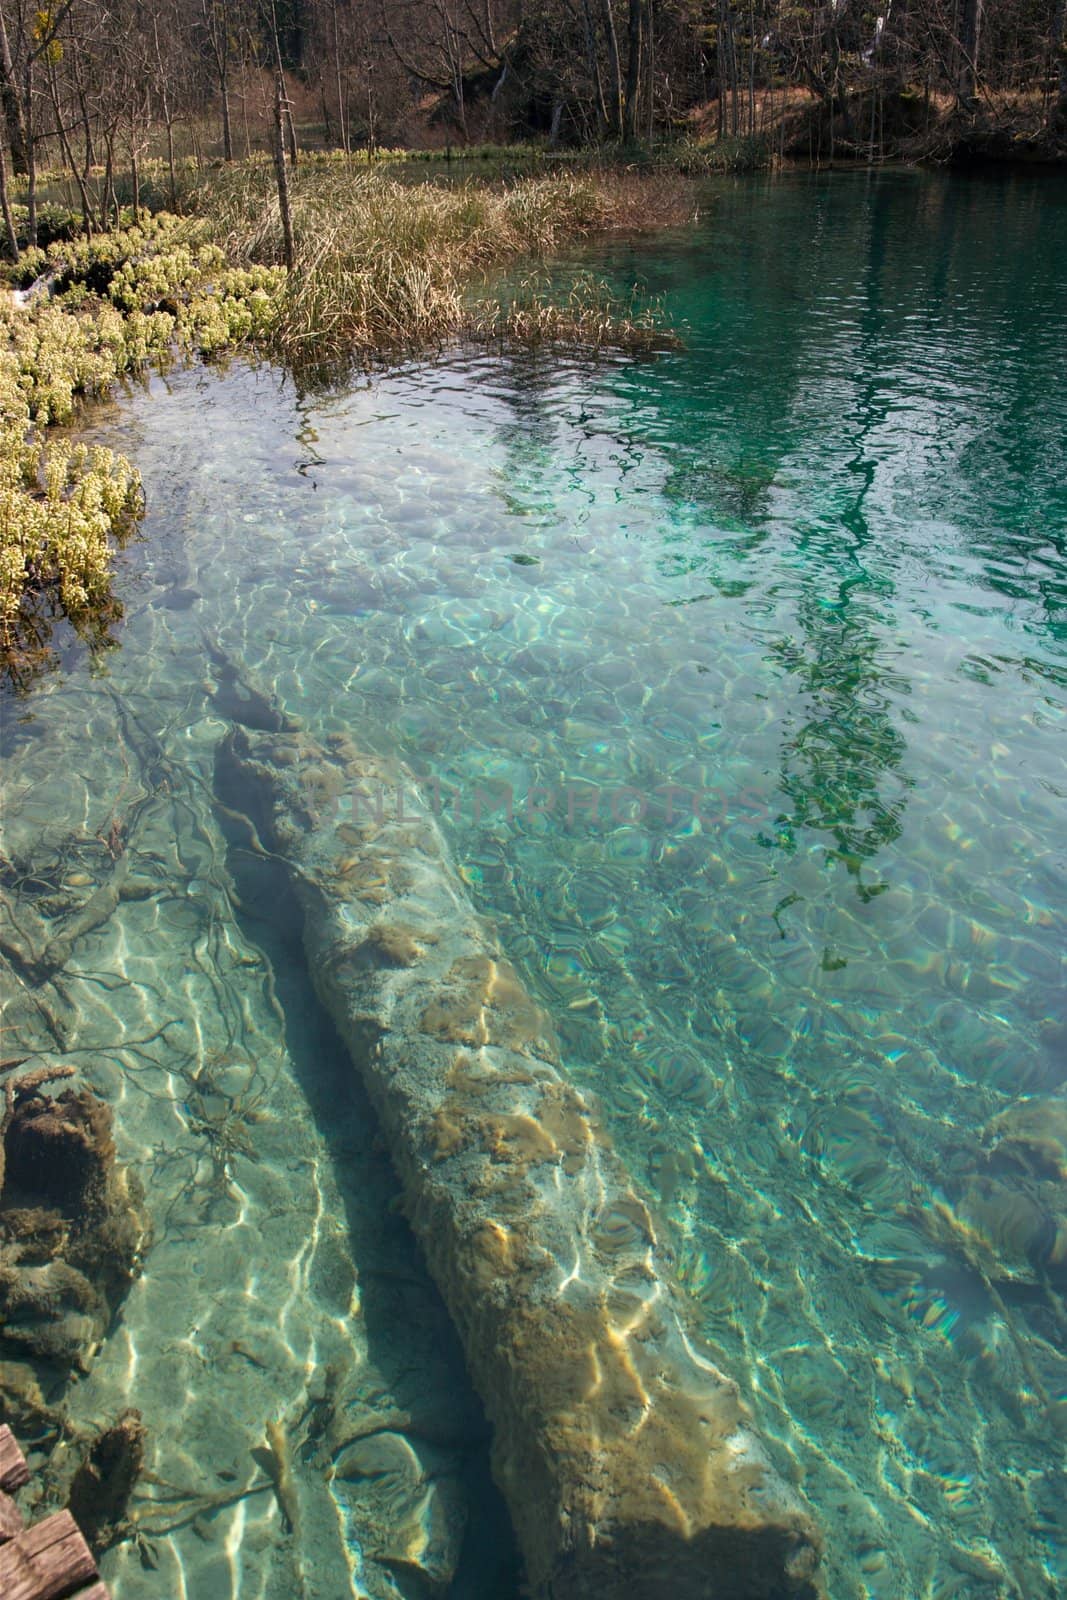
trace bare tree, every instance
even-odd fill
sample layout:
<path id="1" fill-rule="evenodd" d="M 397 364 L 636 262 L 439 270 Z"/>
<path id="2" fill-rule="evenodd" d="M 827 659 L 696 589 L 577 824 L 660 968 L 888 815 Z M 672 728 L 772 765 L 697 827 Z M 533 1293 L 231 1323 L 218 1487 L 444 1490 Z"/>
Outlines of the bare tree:
<path id="1" fill-rule="evenodd" d="M 214 68 L 221 113 L 223 154 L 225 160 L 229 162 L 234 160 L 231 113 L 231 89 L 236 53 L 236 41 L 232 15 L 234 8 L 222 0 L 199 0 L 201 21 L 203 32 Z"/>
<path id="2" fill-rule="evenodd" d="M 26 134 L 23 118 L 23 109 L 15 63 L 4 7 L 0 4 L 0 94 L 7 133 L 7 138 L 16 172 L 27 172 Z"/>
<path id="3" fill-rule="evenodd" d="M 20 253 L 12 209 L 9 196 L 7 166 L 3 129 L 0 127 L 0 209 L 2 213 L 8 253 L 13 262 L 18 262 Z"/>
<path id="4" fill-rule="evenodd" d="M 276 0 L 262 0 L 262 16 L 269 35 L 274 75 L 274 126 L 273 151 L 283 235 L 285 263 L 290 272 L 295 268 L 295 246 L 285 149 L 284 128 L 287 110 L 291 121 L 281 49 Z"/>
<path id="5" fill-rule="evenodd" d="M 959 46 L 959 67 L 957 83 L 957 95 L 962 106 L 972 110 L 975 104 L 978 75 L 978 67 L 983 17 L 983 0 L 962 0 Z"/>

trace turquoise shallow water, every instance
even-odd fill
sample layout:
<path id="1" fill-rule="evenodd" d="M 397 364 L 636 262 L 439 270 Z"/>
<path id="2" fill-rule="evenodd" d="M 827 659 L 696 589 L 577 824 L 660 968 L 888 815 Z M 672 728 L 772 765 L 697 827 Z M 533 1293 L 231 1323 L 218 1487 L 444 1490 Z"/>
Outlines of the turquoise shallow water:
<path id="1" fill-rule="evenodd" d="M 440 1310 L 394 1212 L 389 1171 L 342 1054 L 314 1007 L 286 917 L 240 899 L 211 791 L 222 650 L 319 735 L 340 731 L 405 760 L 441 817 L 469 889 L 556 1020 L 570 1071 L 599 1099 L 621 1151 L 671 1227 L 678 1268 L 704 1332 L 826 1528 L 833 1600 L 1015 1596 L 1051 1600 L 1067 1588 L 1067 1156 L 1065 1152 L 1067 800 L 1067 188 L 1061 180 L 965 180 L 903 172 L 742 182 L 710 190 L 702 223 L 647 245 L 604 248 L 582 260 L 627 286 L 637 274 L 686 328 L 686 350 L 648 362 L 456 356 L 309 396 L 272 370 L 189 371 L 131 395 L 101 429 L 140 464 L 149 494 L 146 542 L 125 560 L 122 645 L 95 670 L 77 657 L 5 718 L 5 851 L 64 883 L 103 871 L 98 835 L 151 791 L 135 850 L 153 889 L 78 944 L 55 1004 L 68 1046 L 117 1105 L 121 1151 L 146 1173 L 158 1234 L 145 1274 L 72 1406 L 90 1420 L 134 1398 L 154 1434 L 156 1474 L 203 1503 L 154 1547 L 155 1573 L 128 1546 L 107 1558 L 116 1599 L 422 1593 L 410 1570 L 445 1571 L 471 1518 L 455 1592 L 487 1600 L 515 1589 L 499 1511 L 485 1490 L 483 1432 Z M 281 1416 L 295 1435 L 303 1518 L 286 1538 L 271 1494 L 214 1509 L 206 1498 L 248 1481 L 265 1422 Z M 314 1434 L 326 1371 L 347 1430 Z M 380 1456 L 356 1460 L 348 1439 L 374 1424 Z M 31 1043 L 41 1018 L 16 1012 Z"/>

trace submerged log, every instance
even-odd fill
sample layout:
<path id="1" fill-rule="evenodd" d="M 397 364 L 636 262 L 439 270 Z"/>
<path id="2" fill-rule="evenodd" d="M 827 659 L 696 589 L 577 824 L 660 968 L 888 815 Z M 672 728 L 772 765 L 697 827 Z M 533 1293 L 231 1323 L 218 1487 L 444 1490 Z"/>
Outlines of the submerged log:
<path id="1" fill-rule="evenodd" d="M 396 803 L 403 774 L 335 738 L 327 749 L 300 735 L 256 736 L 235 727 L 218 753 L 217 782 L 229 816 L 243 812 L 266 847 L 286 862 L 300 908 L 309 969 L 377 1108 L 404 1190 L 409 1216 L 462 1339 L 471 1373 L 493 1425 L 493 1471 L 509 1505 L 534 1593 L 560 1600 L 811 1600 L 823 1592 L 818 1573 L 820 1539 L 809 1512 L 773 1468 L 734 1385 L 699 1348 L 671 1278 L 655 1224 L 589 1105 L 560 1069 L 551 1020 L 533 1001 L 464 893 L 432 816 L 409 816 Z"/>

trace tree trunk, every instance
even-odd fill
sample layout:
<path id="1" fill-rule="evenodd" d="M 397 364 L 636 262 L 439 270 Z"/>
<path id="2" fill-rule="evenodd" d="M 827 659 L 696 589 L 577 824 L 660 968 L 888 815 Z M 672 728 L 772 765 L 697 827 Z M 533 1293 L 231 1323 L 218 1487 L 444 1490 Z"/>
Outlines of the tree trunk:
<path id="1" fill-rule="evenodd" d="M 295 249 L 286 163 L 284 132 L 285 108 L 285 90 L 283 77 L 280 69 L 276 72 L 275 85 L 274 128 L 274 155 L 284 246 L 285 263 L 290 273 L 295 269 Z"/>
<path id="2" fill-rule="evenodd" d="M 229 96 L 228 73 L 224 70 L 220 75 L 220 85 L 223 139 L 223 154 L 225 161 L 230 162 L 234 160 Z"/>
<path id="3" fill-rule="evenodd" d="M 1052 103 L 1049 120 L 1052 130 L 1062 134 L 1067 132 L 1067 0 L 1058 0 L 1053 17 L 1051 40 L 1057 80 L 1057 95 Z"/>
<path id="4" fill-rule="evenodd" d="M 11 153 L 14 172 L 26 173 L 28 169 L 25 131 L 17 78 L 2 8 L 0 8 L 0 96 L 7 133 L 7 142 Z"/>
<path id="5" fill-rule="evenodd" d="M 141 218 L 140 193 L 140 173 L 134 129 L 131 124 L 130 139 L 130 155 L 134 222 L 136 226 L 140 226 Z"/>
<path id="6" fill-rule="evenodd" d="M 75 67 L 75 74 L 83 134 L 85 152 L 84 169 L 84 175 L 87 182 L 95 160 L 95 152 L 91 119 L 84 90 Z"/>
<path id="7" fill-rule="evenodd" d="M 589 0 L 582 0 L 582 11 L 587 57 L 587 70 L 595 92 L 599 135 L 602 137 L 608 126 L 608 117 L 596 44 L 594 23 L 590 9 Z"/>
<path id="8" fill-rule="evenodd" d="M 725 13 L 724 0 L 719 0 L 718 13 L 718 24 L 716 30 L 716 62 L 717 96 L 716 136 L 720 141 L 725 135 L 725 83 L 726 61 L 723 28 Z"/>
<path id="9" fill-rule="evenodd" d="M 591 1107 L 544 1042 L 539 1009 L 502 957 L 491 927 L 476 917 L 433 819 L 365 821 L 307 823 L 307 796 L 285 759 L 349 787 L 388 783 L 399 794 L 409 774 L 357 754 L 347 766 L 307 739 L 253 736 L 236 727 L 219 751 L 216 783 L 254 809 L 268 848 L 288 867 L 309 974 L 370 1097 L 405 1195 L 405 1210 L 450 1313 L 493 1430 L 492 1469 L 511 1511 L 532 1594 L 563 1600 L 774 1596 L 816 1600 L 820 1535 L 798 1494 L 779 1478 L 749 1424 L 737 1389 L 696 1334 L 658 1229 Z M 371 909 L 343 886 L 337 867 L 351 847 L 340 828 L 386 860 L 419 862 L 417 888 Z M 415 939 L 398 959 L 386 943 L 413 913 L 447 937 L 448 957 L 427 955 Z M 487 994 L 507 986 L 509 1010 L 488 1006 Z M 478 1038 L 476 1070 L 455 1041 Z"/>
<path id="10" fill-rule="evenodd" d="M 974 107 L 976 95 L 981 29 L 983 17 L 983 0 L 963 0 L 960 34 L 960 63 L 957 87 L 957 94 L 960 104 L 969 110 Z"/>
<path id="11" fill-rule="evenodd" d="M 726 95 L 729 90 L 730 133 L 736 137 L 738 133 L 738 78 L 733 13 L 729 0 L 719 0 L 718 39 L 718 59 L 720 103 L 719 137 L 726 133 Z"/>
<path id="12" fill-rule="evenodd" d="M 629 0 L 628 11 L 628 54 L 623 123 L 623 138 L 625 143 L 632 144 L 636 138 L 644 16 L 643 0 Z"/>
<path id="13" fill-rule="evenodd" d="M 337 0 L 332 0 L 332 25 L 335 81 L 341 145 L 347 155 L 350 149 L 339 39 L 339 24 Z"/>
<path id="14" fill-rule="evenodd" d="M 655 19 L 654 0 L 649 0 L 647 15 L 645 62 L 646 97 L 647 113 L 647 138 L 650 144 L 654 135 L 655 109 Z"/>
<path id="15" fill-rule="evenodd" d="M 53 65 L 49 73 L 49 85 L 58 133 L 65 160 L 70 168 L 79 191 L 81 203 L 84 229 L 88 236 L 92 236 L 94 220 L 92 204 L 88 189 L 87 174 L 83 174 L 78 168 L 61 113 L 57 76 Z"/>
<path id="16" fill-rule="evenodd" d="M 450 20 L 446 18 L 444 40 L 450 78 L 458 122 L 465 143 L 470 142 L 467 123 L 463 66 L 462 43 Z"/>
<path id="17" fill-rule="evenodd" d="M 372 64 L 368 62 L 366 74 L 367 132 L 367 148 L 372 155 L 375 151 L 377 146 L 377 117 Z"/>
<path id="18" fill-rule="evenodd" d="M 8 188 L 6 155 L 4 149 L 4 140 L 0 136 L 0 209 L 2 213 L 9 255 L 12 261 L 17 263 L 19 256 L 18 241 L 10 201 Z"/>
<path id="19" fill-rule="evenodd" d="M 37 246 L 37 171 L 33 114 L 33 60 L 28 57 L 25 71 L 25 100 L 23 108 L 27 182 L 27 237 L 29 248 Z"/>
<path id="20" fill-rule="evenodd" d="M 175 157 L 173 129 L 173 119 L 169 117 L 166 124 L 167 153 L 171 210 L 176 212 L 178 207 L 177 187 Z"/>
<path id="21" fill-rule="evenodd" d="M 118 205 L 114 185 L 114 143 L 115 131 L 113 127 L 108 127 L 105 132 L 106 157 L 104 179 L 101 201 L 101 214 L 102 226 L 106 231 L 109 221 L 109 216 L 113 216 L 116 227 L 118 222 Z"/>
<path id="22" fill-rule="evenodd" d="M 623 128 L 623 91 L 620 55 L 612 5 L 612 0 L 602 0 L 602 8 L 608 44 L 609 63 L 611 72 L 610 87 L 610 110 L 609 125 L 611 133 L 617 137 L 621 137 Z"/>
<path id="23" fill-rule="evenodd" d="M 165 125 L 171 211 L 177 211 L 177 189 L 173 132 L 174 118 L 168 88 L 168 74 L 161 52 L 158 29 L 158 21 L 153 21 L 153 33 L 159 78 L 159 89 L 162 111 Z"/>
<path id="24" fill-rule="evenodd" d="M 295 258 L 287 172 L 285 162 L 285 144 L 288 139 L 291 160 L 295 168 L 297 161 L 297 147 L 294 121 L 286 87 L 278 26 L 276 0 L 272 0 L 270 11 L 271 40 L 275 78 L 275 119 L 274 156 L 276 168 L 287 266 L 292 271 Z"/>
<path id="25" fill-rule="evenodd" d="M 297 137 L 291 101 L 286 92 L 284 103 L 285 125 L 290 159 L 294 168 L 297 166 L 299 155 Z"/>

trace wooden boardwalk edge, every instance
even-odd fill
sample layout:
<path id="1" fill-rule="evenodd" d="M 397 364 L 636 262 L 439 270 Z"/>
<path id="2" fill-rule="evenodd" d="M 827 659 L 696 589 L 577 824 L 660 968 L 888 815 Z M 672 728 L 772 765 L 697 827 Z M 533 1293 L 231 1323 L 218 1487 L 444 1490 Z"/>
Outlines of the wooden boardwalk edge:
<path id="1" fill-rule="evenodd" d="M 69 1511 L 59 1512 L 27 1529 L 11 1494 L 29 1481 L 30 1475 L 24 1458 L 8 1426 L 0 1426 L 0 1595 L 5 1600 L 108 1600 L 107 1590 L 100 1581 L 94 1557 Z"/>

